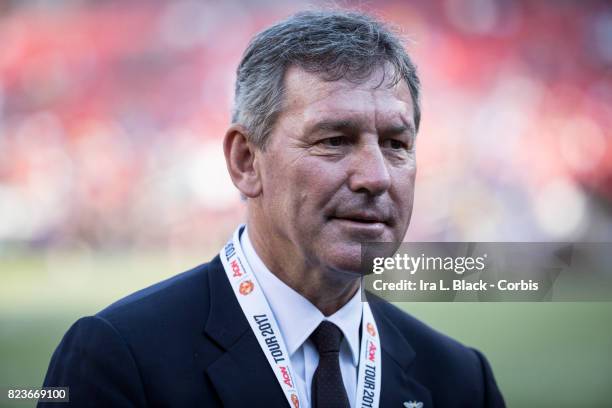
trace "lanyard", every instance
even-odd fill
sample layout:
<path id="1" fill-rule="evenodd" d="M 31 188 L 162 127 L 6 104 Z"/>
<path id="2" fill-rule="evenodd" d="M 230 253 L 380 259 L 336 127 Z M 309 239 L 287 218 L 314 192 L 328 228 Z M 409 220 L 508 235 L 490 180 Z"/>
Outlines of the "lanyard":
<path id="1" fill-rule="evenodd" d="M 232 238 L 221 251 L 220 257 L 234 293 L 248 322 L 278 381 L 290 405 L 295 408 L 302 407 L 295 383 L 289 355 L 283 338 L 275 318 L 265 297 L 243 253 L 239 238 L 243 226 L 240 226 L 234 233 Z M 377 327 L 368 303 L 363 303 L 361 344 L 359 356 L 356 407 L 363 408 L 377 408 L 380 396 L 381 370 L 381 348 Z"/>

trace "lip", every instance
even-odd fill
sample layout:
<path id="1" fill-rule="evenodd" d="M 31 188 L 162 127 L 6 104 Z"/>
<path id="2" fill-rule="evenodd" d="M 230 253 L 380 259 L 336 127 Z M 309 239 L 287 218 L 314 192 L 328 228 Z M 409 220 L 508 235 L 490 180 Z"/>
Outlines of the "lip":
<path id="1" fill-rule="evenodd" d="M 352 212 L 350 213 L 343 213 L 335 215 L 331 217 L 333 219 L 349 221 L 356 223 L 365 224 L 388 224 L 387 218 L 382 215 L 378 213 L 370 212 Z"/>
<path id="2" fill-rule="evenodd" d="M 368 220 L 359 218 L 345 217 L 333 217 L 331 220 L 339 224 L 343 228 L 347 229 L 351 231 L 367 237 L 375 237 L 381 235 L 384 231 L 387 225 L 385 222 L 378 220 Z"/>

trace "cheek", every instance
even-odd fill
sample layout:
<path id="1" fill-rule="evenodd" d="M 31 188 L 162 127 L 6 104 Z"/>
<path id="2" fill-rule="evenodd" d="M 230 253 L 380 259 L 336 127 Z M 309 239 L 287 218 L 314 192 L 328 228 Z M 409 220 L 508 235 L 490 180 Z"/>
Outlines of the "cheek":
<path id="1" fill-rule="evenodd" d="M 416 167 L 410 167 L 412 168 L 399 170 L 394 176 L 394 186 L 395 200 L 398 204 L 398 208 L 403 209 L 401 213 L 402 218 L 410 215 L 413 203 L 416 174 Z"/>
<path id="2" fill-rule="evenodd" d="M 287 222 L 291 220 L 292 224 L 299 225 L 302 221 L 314 226 L 312 218 L 321 216 L 325 207 L 337 189 L 336 185 L 341 184 L 333 180 L 334 169 L 332 165 L 307 157 L 296 157 L 289 161 L 286 155 L 272 155 L 268 157 L 262 180 L 264 189 L 265 206 L 275 214 Z"/>
<path id="3" fill-rule="evenodd" d="M 393 173 L 394 181 L 399 185 L 406 188 L 409 186 L 414 186 L 414 182 L 416 177 L 416 164 L 412 162 L 405 165 L 394 169 Z"/>
<path id="4" fill-rule="evenodd" d="M 304 203 L 315 204 L 321 204 L 321 202 L 327 202 L 336 192 L 340 190 L 345 178 L 344 173 L 339 167 L 338 163 L 331 163 L 320 160 L 304 160 L 295 170 L 295 181 L 299 189 L 300 196 Z"/>
<path id="5" fill-rule="evenodd" d="M 294 188 L 293 177 L 291 173 L 292 169 L 282 158 L 282 156 L 269 153 L 262 162 L 261 171 L 261 180 L 263 191 L 261 204 L 270 219 L 277 223 L 283 222 L 291 202 L 291 197 L 294 192 Z"/>

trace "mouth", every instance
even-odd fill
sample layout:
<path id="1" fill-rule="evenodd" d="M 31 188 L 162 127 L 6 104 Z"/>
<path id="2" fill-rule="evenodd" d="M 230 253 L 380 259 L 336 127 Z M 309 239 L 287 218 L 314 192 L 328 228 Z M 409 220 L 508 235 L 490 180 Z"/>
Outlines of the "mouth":
<path id="1" fill-rule="evenodd" d="M 348 222 L 357 224 L 370 225 L 375 225 L 377 224 L 382 225 L 386 225 L 386 222 L 382 220 L 378 219 L 368 219 L 356 217 L 333 217 L 330 219 L 334 220 Z"/>
<path id="2" fill-rule="evenodd" d="M 349 213 L 347 214 L 340 214 L 331 217 L 331 220 L 339 222 L 343 225 L 352 228 L 374 230 L 381 230 L 389 225 L 388 219 L 378 214 L 366 213 Z"/>
<path id="3" fill-rule="evenodd" d="M 335 214 L 331 216 L 331 219 L 335 219 L 340 220 L 366 224 L 388 224 L 388 218 L 377 212 L 355 211 L 357 212 L 350 212 Z"/>

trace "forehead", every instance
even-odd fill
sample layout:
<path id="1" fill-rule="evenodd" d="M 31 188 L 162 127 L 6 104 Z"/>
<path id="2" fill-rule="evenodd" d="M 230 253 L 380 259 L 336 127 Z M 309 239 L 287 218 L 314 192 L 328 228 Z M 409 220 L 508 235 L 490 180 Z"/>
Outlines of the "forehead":
<path id="1" fill-rule="evenodd" d="M 388 71 L 384 72 L 382 67 L 373 71 L 369 78 L 358 83 L 346 80 L 332 81 L 325 81 L 315 74 L 309 73 L 298 67 L 293 66 L 288 69 L 285 76 L 285 92 L 282 116 L 292 119 L 294 126 L 298 120 L 305 126 L 311 125 L 317 122 L 328 120 L 350 120 L 365 128 L 384 126 L 389 123 L 404 124 L 414 129 L 414 121 L 413 116 L 414 110 L 412 98 L 408 87 L 404 80 L 392 85 L 392 74 Z"/>

